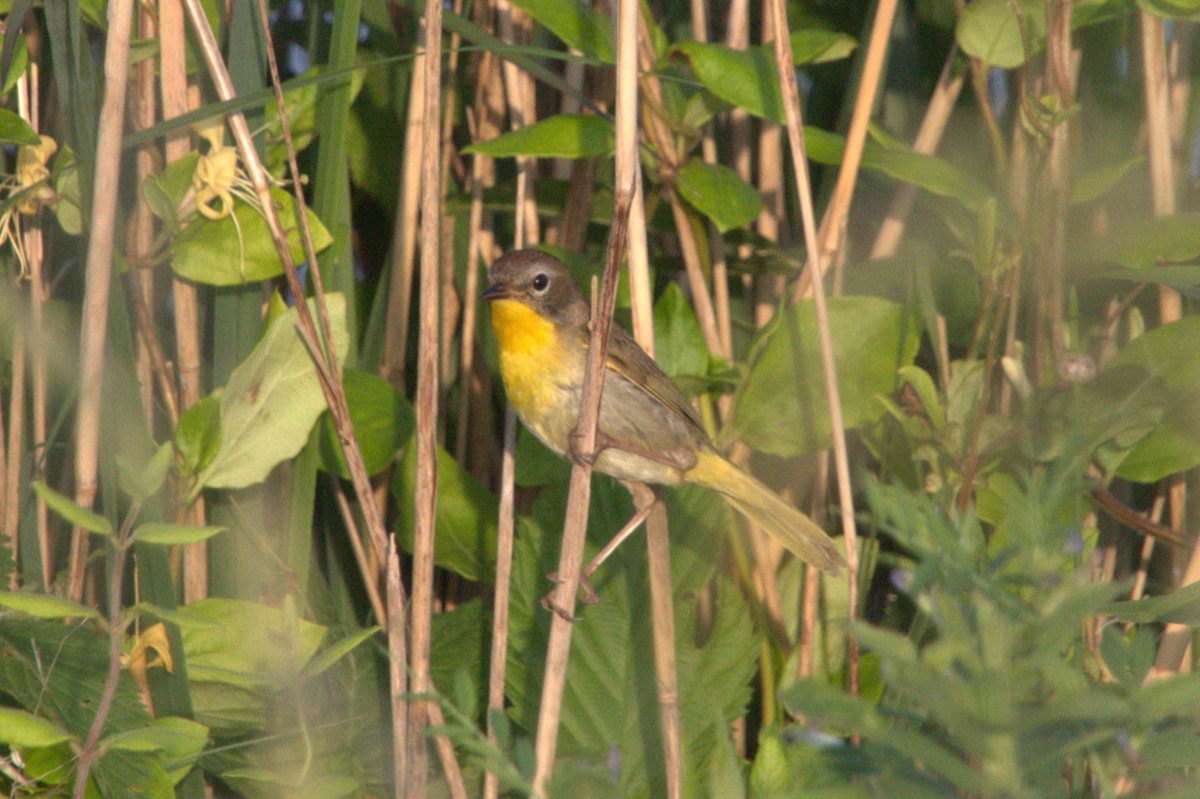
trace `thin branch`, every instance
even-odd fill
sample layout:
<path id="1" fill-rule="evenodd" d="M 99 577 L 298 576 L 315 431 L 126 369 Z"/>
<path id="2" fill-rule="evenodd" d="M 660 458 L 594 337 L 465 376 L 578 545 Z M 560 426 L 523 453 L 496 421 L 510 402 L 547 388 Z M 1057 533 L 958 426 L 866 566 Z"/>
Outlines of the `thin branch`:
<path id="1" fill-rule="evenodd" d="M 416 413 L 416 482 L 410 630 L 410 684 L 413 694 L 427 694 L 431 688 L 429 669 L 433 591 L 433 565 L 437 480 L 437 431 L 439 374 L 439 285 L 441 238 L 441 176 L 439 126 L 441 118 L 442 0 L 426 0 L 423 24 L 424 66 L 424 123 L 421 186 L 420 273 Z M 429 701 L 415 700 L 409 712 L 409 769 L 407 796 L 420 799 L 426 795 L 426 749 L 423 733 L 429 714 Z"/>
<path id="2" fill-rule="evenodd" d="M 818 243 L 803 134 L 803 126 L 790 37 L 778 34 L 774 39 L 776 63 L 781 83 L 795 180 L 800 200 L 808 260 L 808 270 L 812 277 L 813 294 L 826 391 L 828 400 L 843 530 L 847 555 L 849 596 L 848 617 L 852 624 L 857 615 L 859 564 L 853 497 L 851 488 L 843 418 L 823 283 L 822 250 Z M 871 48 L 883 48 L 896 6 L 895 0 L 882 0 L 878 8 L 871 39 Z M 881 64 L 882 54 L 875 58 L 868 54 L 868 64 L 856 110 L 871 107 L 862 97 L 873 94 L 878 82 L 878 66 L 872 69 L 871 64 Z M 784 0 L 769 0 L 778 32 L 788 31 Z M 850 640 L 849 689 L 853 695 L 857 693 L 857 646 Z M 848 161 L 861 156 L 861 138 L 854 149 L 855 126 L 853 122 L 842 167 L 846 173 Z M 853 185 L 852 179 L 848 187 L 837 194 L 825 219 L 839 219 L 845 212 L 845 207 L 834 215 L 838 204 L 836 197 L 843 197 L 847 208 Z"/>
<path id="3" fill-rule="evenodd" d="M 76 422 L 75 476 L 75 500 L 84 507 L 92 508 L 97 488 L 100 422 L 103 393 L 106 336 L 112 273 L 116 218 L 119 199 L 121 138 L 124 122 L 134 1 L 130 0 L 111 0 L 108 9 L 109 26 L 105 54 L 105 88 L 97 137 L 93 200 L 85 278 L 85 293 L 80 350 L 80 388 Z M 73 530 L 67 584 L 67 597 L 78 602 L 83 596 L 89 533 L 77 527 Z"/>
<path id="4" fill-rule="evenodd" d="M 555 758 L 572 628 L 571 617 L 579 587 L 591 487 L 591 458 L 594 454 L 600 402 L 620 264 L 625 249 L 630 208 L 635 194 L 637 110 L 637 89 L 636 85 L 638 5 L 636 0 L 620 0 L 617 11 L 617 67 L 615 200 L 601 293 L 593 315 L 579 420 L 572 438 L 579 457 L 572 470 L 558 571 L 560 581 L 551 600 L 559 611 L 552 616 L 535 744 L 536 769 L 533 782 L 535 796 L 545 797 Z"/>

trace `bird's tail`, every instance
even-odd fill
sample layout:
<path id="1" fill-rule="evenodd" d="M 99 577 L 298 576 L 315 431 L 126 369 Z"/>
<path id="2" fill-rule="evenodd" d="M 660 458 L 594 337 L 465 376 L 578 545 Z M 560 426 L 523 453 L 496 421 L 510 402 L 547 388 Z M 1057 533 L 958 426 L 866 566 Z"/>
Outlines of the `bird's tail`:
<path id="1" fill-rule="evenodd" d="M 694 467 L 686 473 L 685 479 L 720 493 L 734 509 L 756 524 L 795 555 L 828 573 L 837 574 L 845 561 L 839 549 L 827 533 L 805 514 L 788 504 L 769 488 L 713 450 L 702 450 Z"/>

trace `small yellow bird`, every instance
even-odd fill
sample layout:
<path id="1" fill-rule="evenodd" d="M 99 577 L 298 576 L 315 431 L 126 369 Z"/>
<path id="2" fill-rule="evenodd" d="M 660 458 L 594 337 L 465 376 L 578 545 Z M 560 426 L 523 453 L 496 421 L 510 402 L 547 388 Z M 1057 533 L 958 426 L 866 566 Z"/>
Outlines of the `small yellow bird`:
<path id="1" fill-rule="evenodd" d="M 799 557 L 825 571 L 835 573 L 846 563 L 834 542 L 823 529 L 760 482 L 719 454 L 686 396 L 626 332 L 614 324 L 611 335 L 600 409 L 594 469 L 622 480 L 665 485 L 695 483 L 718 492 L 735 508 Z M 520 250 L 503 255 L 489 268 L 490 286 L 481 296 L 491 303 L 491 321 L 498 342 L 501 374 L 509 399 L 524 424 L 553 451 L 565 456 L 579 415 L 589 342 L 589 305 L 577 283 L 562 262 L 539 250 Z"/>

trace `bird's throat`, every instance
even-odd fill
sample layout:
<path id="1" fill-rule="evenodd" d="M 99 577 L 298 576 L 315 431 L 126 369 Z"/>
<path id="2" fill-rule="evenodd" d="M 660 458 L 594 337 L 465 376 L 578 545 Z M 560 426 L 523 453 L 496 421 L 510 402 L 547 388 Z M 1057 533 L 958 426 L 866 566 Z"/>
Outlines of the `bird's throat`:
<path id="1" fill-rule="evenodd" d="M 491 322 L 499 344 L 501 374 L 510 400 L 516 409 L 527 419 L 531 413 L 537 413 L 538 407 L 546 399 L 545 394 L 553 388 L 553 375 L 561 354 L 559 338 L 553 323 L 540 315 L 525 303 L 509 299 L 498 299 L 491 302 Z"/>

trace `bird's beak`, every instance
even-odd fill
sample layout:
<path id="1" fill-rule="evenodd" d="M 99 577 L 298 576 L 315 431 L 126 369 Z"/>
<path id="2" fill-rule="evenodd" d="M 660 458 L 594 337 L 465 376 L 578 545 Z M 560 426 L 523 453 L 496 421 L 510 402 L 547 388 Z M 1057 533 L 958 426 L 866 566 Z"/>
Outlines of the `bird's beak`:
<path id="1" fill-rule="evenodd" d="M 497 283 L 492 285 L 481 294 L 481 299 L 486 300 L 493 300 L 506 298 L 512 296 L 512 293 L 508 287 L 501 283 Z"/>

